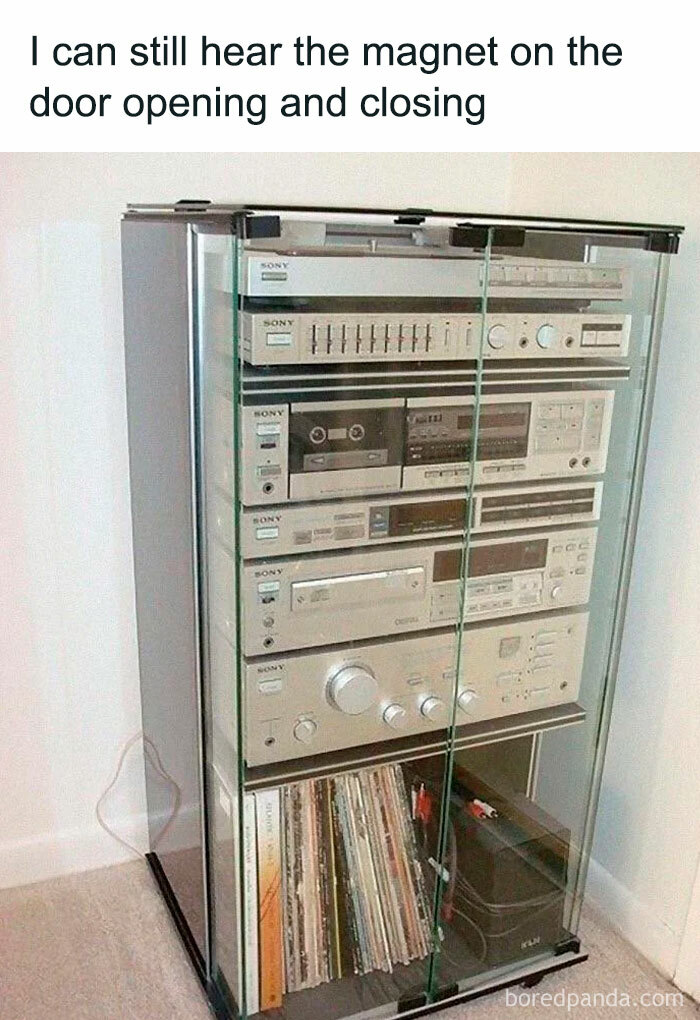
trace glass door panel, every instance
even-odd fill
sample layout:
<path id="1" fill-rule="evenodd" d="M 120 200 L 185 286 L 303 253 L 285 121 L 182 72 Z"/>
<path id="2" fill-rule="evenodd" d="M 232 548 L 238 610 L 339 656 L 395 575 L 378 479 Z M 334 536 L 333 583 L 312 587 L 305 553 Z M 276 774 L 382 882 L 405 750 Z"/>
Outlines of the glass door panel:
<path id="1" fill-rule="evenodd" d="M 637 249 L 619 247 L 619 240 L 587 238 L 588 263 L 601 273 L 620 274 L 623 292 L 614 304 L 601 299 L 590 304 L 596 338 L 605 358 L 622 370 L 620 377 L 601 381 L 613 402 L 594 557 L 591 567 L 588 633 L 577 701 L 586 711 L 585 723 L 566 734 L 548 734 L 541 742 L 536 790 L 536 803 L 557 816 L 570 833 L 569 875 L 564 920 L 567 930 L 577 932 L 590 846 L 592 816 L 595 811 L 613 691 L 611 678 L 615 676 L 635 526 L 648 421 L 650 393 L 656 358 L 656 325 L 663 299 L 667 256 Z M 621 318 L 606 323 L 602 317 L 607 313 Z M 619 352 L 615 331 L 621 333 Z"/>
<path id="2" fill-rule="evenodd" d="M 240 242 L 235 305 L 239 463 L 237 541 L 241 612 L 239 656 L 244 766 L 240 792 L 256 839 L 258 901 L 250 904 L 245 932 L 248 1015 L 272 1010 L 287 1017 L 341 1017 L 378 1009 L 392 1016 L 404 1003 L 423 1000 L 431 964 L 447 742 L 455 703 L 465 524 L 469 502 L 465 458 L 463 408 L 473 408 L 475 365 L 455 356 L 461 344 L 479 343 L 484 253 L 422 250 L 411 229 L 379 217 L 354 223 L 283 221 L 281 237 Z"/>
<path id="3" fill-rule="evenodd" d="M 428 995 L 441 999 L 482 980 L 484 973 L 506 971 L 573 947 L 590 838 L 589 823 L 607 725 L 608 682 L 621 620 L 620 592 L 635 509 L 635 476 L 650 368 L 655 305 L 661 284 L 663 256 L 634 247 L 634 239 L 522 230 L 518 249 L 499 247 L 499 228 L 491 228 L 486 270 L 487 288 L 481 350 L 477 456 L 474 478 L 475 531 L 466 560 L 460 672 L 474 722 L 484 714 L 502 724 L 487 762 L 459 746 L 471 723 L 453 728 L 441 841 L 442 898 L 437 917 L 439 946 Z M 514 759 L 511 728 L 529 753 Z M 455 963 L 461 943 L 466 944 L 461 975 Z"/>
<path id="4" fill-rule="evenodd" d="M 217 232 L 199 231 L 196 235 L 195 280 L 197 300 L 194 326 L 198 342 L 197 419 L 199 423 L 200 477 L 199 492 L 201 639 L 206 772 L 205 776 L 209 862 L 210 979 L 220 998 L 234 1011 L 245 1008 L 245 988 L 241 976 L 246 966 L 246 948 L 239 935 L 246 922 L 243 894 L 246 865 L 240 858 L 244 851 L 240 756 L 242 716 L 239 674 L 239 574 L 236 554 L 237 506 L 235 498 L 237 467 L 236 418 L 237 360 L 234 356 L 236 325 L 231 293 L 237 258 L 238 238 L 224 227 Z"/>

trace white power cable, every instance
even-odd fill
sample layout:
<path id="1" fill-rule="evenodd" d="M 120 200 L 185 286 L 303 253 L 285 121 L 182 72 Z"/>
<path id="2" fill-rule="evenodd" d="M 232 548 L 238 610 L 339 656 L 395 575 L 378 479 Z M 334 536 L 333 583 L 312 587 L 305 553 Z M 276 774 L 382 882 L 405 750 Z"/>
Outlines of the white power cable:
<path id="1" fill-rule="evenodd" d="M 99 798 L 95 807 L 95 815 L 99 825 L 111 836 L 125 848 L 140 857 L 145 856 L 143 852 L 123 838 L 109 826 L 102 814 L 104 802 L 117 783 L 127 755 L 135 744 L 142 740 L 144 755 L 154 770 L 169 786 L 173 793 L 173 805 L 170 815 L 157 836 L 150 842 L 153 851 L 169 829 L 180 809 L 182 797 L 181 789 L 172 777 L 168 774 L 163 765 L 158 751 L 152 740 L 140 730 L 128 740 L 121 750 L 114 775 Z"/>

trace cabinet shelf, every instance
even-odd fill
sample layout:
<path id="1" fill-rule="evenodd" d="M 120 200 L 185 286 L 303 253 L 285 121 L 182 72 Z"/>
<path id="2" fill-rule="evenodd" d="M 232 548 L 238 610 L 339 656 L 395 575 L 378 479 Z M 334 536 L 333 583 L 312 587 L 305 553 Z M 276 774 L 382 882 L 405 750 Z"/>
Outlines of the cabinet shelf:
<path id="1" fill-rule="evenodd" d="M 264 369 L 245 368 L 241 381 L 243 399 L 262 394 L 286 393 L 291 386 L 299 394 L 323 391 L 343 393 L 347 391 L 379 395 L 385 391 L 397 396 L 411 396 L 443 390 L 465 392 L 473 391 L 479 373 L 477 367 L 469 367 L 462 363 L 448 368 L 443 365 L 422 366 L 407 369 L 402 365 L 361 366 L 341 365 L 334 370 L 326 366 L 281 369 L 277 367 Z M 481 371 L 481 385 L 487 393 L 491 387 L 502 388 L 524 386 L 529 388 L 555 384 L 559 386 L 601 383 L 629 379 L 630 365 L 601 360 L 576 362 L 559 365 L 548 362 L 539 366 L 530 362 L 519 365 L 489 365 Z M 221 359 L 219 386 L 230 393 L 230 357 Z"/>

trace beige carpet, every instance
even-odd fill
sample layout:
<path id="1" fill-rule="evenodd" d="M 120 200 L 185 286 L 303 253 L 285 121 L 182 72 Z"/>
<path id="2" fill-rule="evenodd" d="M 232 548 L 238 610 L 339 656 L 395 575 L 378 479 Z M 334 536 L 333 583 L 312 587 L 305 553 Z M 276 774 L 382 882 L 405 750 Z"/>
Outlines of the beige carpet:
<path id="1" fill-rule="evenodd" d="M 0 1019 L 7 1020 L 206 1020 L 211 1016 L 145 864 L 138 862 L 17 889 L 0 891 Z M 585 963 L 545 979 L 533 992 L 555 994 L 563 990 L 581 997 L 598 993 L 611 998 L 615 991 L 639 1002 L 643 993 L 672 993 L 676 991 L 591 912 L 587 912 L 583 935 L 592 959 Z M 509 1015 L 527 1020 L 536 1017 L 639 1017 L 699 1020 L 700 1010 L 688 1000 L 679 1004 L 621 1007 L 612 1005 L 567 1007 L 525 1004 L 508 1007 L 503 993 L 438 1014 L 448 1020 L 498 1020 Z"/>

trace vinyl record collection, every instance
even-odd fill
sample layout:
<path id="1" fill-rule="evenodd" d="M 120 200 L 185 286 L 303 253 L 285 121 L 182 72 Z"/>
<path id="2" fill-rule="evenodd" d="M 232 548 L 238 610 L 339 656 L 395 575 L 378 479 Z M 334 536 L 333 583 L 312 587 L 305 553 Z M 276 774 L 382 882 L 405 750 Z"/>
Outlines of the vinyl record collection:
<path id="1" fill-rule="evenodd" d="M 245 811 L 247 937 L 246 976 L 247 1006 L 249 1014 L 281 1006 L 283 994 L 310 988 L 335 979 L 381 970 L 390 973 L 395 966 L 426 957 L 430 950 L 430 900 L 418 854 L 412 822 L 410 801 L 400 766 L 392 765 L 322 780 L 308 780 L 246 796 Z"/>

